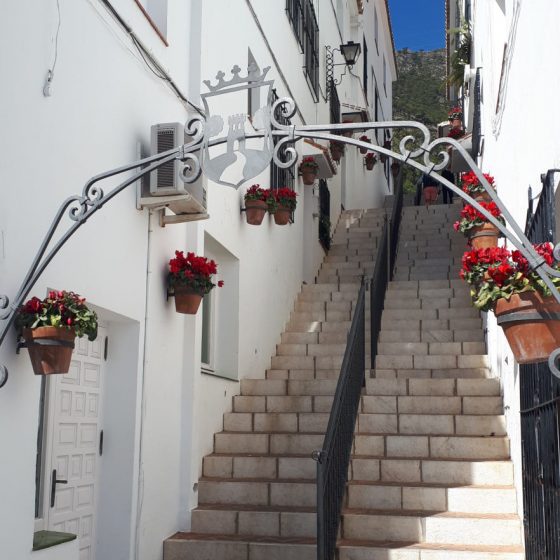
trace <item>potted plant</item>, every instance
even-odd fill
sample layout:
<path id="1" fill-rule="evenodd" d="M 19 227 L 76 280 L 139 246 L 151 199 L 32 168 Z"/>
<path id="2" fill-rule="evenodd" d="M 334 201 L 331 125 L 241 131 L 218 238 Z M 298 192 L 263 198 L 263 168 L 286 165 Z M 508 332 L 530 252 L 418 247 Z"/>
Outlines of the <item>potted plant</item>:
<path id="1" fill-rule="evenodd" d="M 530 269 L 527 259 L 518 250 L 510 251 L 504 248 L 489 248 L 469 251 L 463 254 L 461 276 L 471 287 L 471 295 L 475 307 L 483 311 L 493 310 L 518 363 L 533 363 L 547 360 L 551 352 L 560 346 L 560 305 L 551 294 L 549 289 L 536 272 Z M 560 266 L 554 262 L 552 245 L 548 243 L 533 246 L 537 253 L 542 256 L 547 264 L 559 271 Z M 553 278 L 554 285 L 560 285 L 560 278 Z"/>
<path id="2" fill-rule="evenodd" d="M 189 314 L 196 314 L 203 296 L 209 293 L 215 286 L 222 287 L 224 283 L 220 280 L 215 285 L 212 280 L 212 276 L 217 273 L 217 266 L 215 261 L 207 259 L 206 257 L 198 256 L 191 252 L 187 253 L 186 258 L 183 251 L 175 251 L 175 257 L 169 261 L 168 286 L 170 293 L 174 293 L 175 301 L 176 311 L 180 313 Z"/>
<path id="3" fill-rule="evenodd" d="M 297 206 L 297 193 L 291 189 L 286 187 L 284 187 L 273 191 L 275 201 L 276 205 L 274 213 L 274 220 L 277 225 L 285 225 L 289 223 L 292 214 L 295 210 Z"/>
<path id="4" fill-rule="evenodd" d="M 369 137 L 366 135 L 361 135 L 359 139 L 360 141 L 370 143 Z M 368 149 L 363 147 L 359 147 L 359 150 L 362 155 L 365 155 L 368 151 Z"/>
<path id="5" fill-rule="evenodd" d="M 331 140 L 330 145 L 331 156 L 335 162 L 339 163 L 341 158 L 344 154 L 345 145 L 341 141 Z"/>
<path id="6" fill-rule="evenodd" d="M 456 231 L 459 231 L 469 238 L 469 242 L 474 249 L 488 248 L 497 246 L 500 233 L 499 229 L 487 220 L 485 216 L 477 210 L 472 205 L 466 205 L 461 212 L 459 220 L 453 226 Z M 497 218 L 502 224 L 505 223 L 500 211 L 495 202 L 484 202 L 482 201 L 478 203 L 493 216 Z"/>
<path id="7" fill-rule="evenodd" d="M 463 111 L 459 106 L 455 106 L 449 110 L 448 116 L 448 120 L 449 120 L 453 128 L 462 128 L 462 121 Z"/>
<path id="8" fill-rule="evenodd" d="M 463 174 L 461 178 L 461 186 L 463 191 L 479 202 L 482 201 L 490 201 L 492 200 L 490 196 L 474 172 L 471 171 Z M 491 187 L 495 189 L 495 178 L 488 174 L 483 174 L 484 178 L 487 180 Z"/>
<path id="9" fill-rule="evenodd" d="M 463 130 L 462 126 L 453 126 L 450 130 L 447 136 L 449 138 L 451 138 L 457 140 L 463 137 L 465 134 L 464 130 Z"/>
<path id="10" fill-rule="evenodd" d="M 369 152 L 365 157 L 364 159 L 365 161 L 366 169 L 372 171 L 377 161 L 377 157 L 376 156 L 373 152 Z"/>
<path id="11" fill-rule="evenodd" d="M 268 200 L 271 195 L 269 189 L 261 189 L 259 184 L 254 184 L 246 192 L 244 196 L 247 223 L 251 225 L 260 225 L 262 222 L 268 208 Z"/>
<path id="12" fill-rule="evenodd" d="M 42 375 L 68 372 L 70 366 L 75 337 L 87 336 L 90 341 L 96 340 L 98 326 L 96 313 L 88 308 L 85 304 L 85 299 L 70 291 L 50 291 L 47 297 L 42 300 L 34 296 L 18 309 L 15 324 L 18 334 L 25 340 L 35 374 Z"/>
<path id="13" fill-rule="evenodd" d="M 299 166 L 298 171 L 302 177 L 304 185 L 313 185 L 315 181 L 317 174 L 319 166 L 315 160 L 312 156 L 305 156 L 302 160 Z"/>

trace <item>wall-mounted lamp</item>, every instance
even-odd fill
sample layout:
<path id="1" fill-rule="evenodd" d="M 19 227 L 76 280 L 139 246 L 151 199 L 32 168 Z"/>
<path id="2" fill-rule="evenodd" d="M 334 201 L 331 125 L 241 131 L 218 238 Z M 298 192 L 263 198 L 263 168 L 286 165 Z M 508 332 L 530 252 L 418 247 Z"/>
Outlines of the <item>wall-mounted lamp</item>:
<path id="1" fill-rule="evenodd" d="M 339 48 L 333 48 L 329 46 L 326 46 L 326 87 L 327 99 L 330 99 L 331 87 L 334 85 L 339 85 L 348 68 L 351 69 L 358 59 L 361 52 L 361 44 L 350 41 L 345 44 L 340 45 Z M 334 80 L 333 76 L 334 66 L 344 65 L 346 68 L 338 80 Z M 339 51 L 344 59 L 344 63 L 334 63 L 334 53 Z"/>

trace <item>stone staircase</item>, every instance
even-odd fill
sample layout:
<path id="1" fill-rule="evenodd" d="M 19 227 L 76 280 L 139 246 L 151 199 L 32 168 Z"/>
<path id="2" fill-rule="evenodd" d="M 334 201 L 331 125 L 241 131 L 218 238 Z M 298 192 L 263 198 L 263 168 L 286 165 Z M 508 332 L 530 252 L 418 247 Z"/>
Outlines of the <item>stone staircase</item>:
<path id="1" fill-rule="evenodd" d="M 452 230 L 459 206 L 404 207 L 395 278 L 390 284 L 386 296 L 376 365 L 362 398 L 355 436 L 351 471 L 338 548 L 338 560 L 520 560 L 524 558 L 509 449 L 498 380 L 490 379 L 481 321 L 478 312 L 471 306 L 466 285 L 458 279 L 461 256 L 465 249 L 464 238 Z"/>
<path id="2" fill-rule="evenodd" d="M 395 279 L 388 287 L 375 370 L 370 373 L 360 404 L 338 546 L 338 560 L 519 560 L 524 559 L 509 450 L 498 380 L 490 379 L 480 316 L 471 306 L 466 287 L 457 277 L 465 239 L 452 230 L 459 206 L 404 207 Z M 164 542 L 164 560 L 316 560 L 315 465 L 309 454 L 321 447 L 362 274 L 371 274 L 384 210 L 343 212 L 331 248 L 313 285 L 304 285 L 265 379 L 243 379 L 240 395 L 233 398 L 233 411 L 224 415 L 224 429 L 214 438 L 214 453 L 204 458 L 198 506 L 192 513 L 192 532 L 176 534 Z M 369 342 L 369 323 L 366 319 L 366 337 Z"/>
<path id="3" fill-rule="evenodd" d="M 321 448 L 346 344 L 346 339 L 363 274 L 372 274 L 375 259 L 377 240 L 381 232 L 385 210 L 344 211 L 333 238 L 333 245 L 318 274 L 315 284 L 303 286 L 265 379 L 242 379 L 240 396 L 234 397 L 232 412 L 224 415 L 223 431 L 214 435 L 214 452 L 203 459 L 203 471 L 198 488 L 198 506 L 192 513 L 192 532 L 175 534 L 164 542 L 164 560 L 316 560 L 316 506 L 316 464 L 311 457 L 312 451 Z"/>

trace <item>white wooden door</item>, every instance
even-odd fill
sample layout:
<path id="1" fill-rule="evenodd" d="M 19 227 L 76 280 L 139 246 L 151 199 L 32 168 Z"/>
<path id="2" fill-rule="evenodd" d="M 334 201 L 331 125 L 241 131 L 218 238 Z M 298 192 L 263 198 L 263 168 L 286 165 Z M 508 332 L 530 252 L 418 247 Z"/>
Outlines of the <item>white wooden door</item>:
<path id="1" fill-rule="evenodd" d="M 69 374 L 50 376 L 50 398 L 49 411 L 51 431 L 50 436 L 50 457 L 47 455 L 45 484 L 46 490 L 45 509 L 47 513 L 47 530 L 69 532 L 79 536 L 80 560 L 95 560 L 95 518 L 100 466 L 100 439 L 102 427 L 103 358 L 106 330 L 100 327 L 97 339 L 92 343 L 84 337 L 76 340 Z M 52 494 L 54 470 L 59 483 L 54 483 L 54 494 Z"/>

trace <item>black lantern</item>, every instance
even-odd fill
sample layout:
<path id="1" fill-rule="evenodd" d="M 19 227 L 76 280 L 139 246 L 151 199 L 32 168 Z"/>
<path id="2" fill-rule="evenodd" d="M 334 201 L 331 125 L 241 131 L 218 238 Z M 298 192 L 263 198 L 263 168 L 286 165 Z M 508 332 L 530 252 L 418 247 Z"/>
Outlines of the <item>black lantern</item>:
<path id="1" fill-rule="evenodd" d="M 348 43 L 340 45 L 340 51 L 345 61 L 346 65 L 352 67 L 356 62 L 361 52 L 361 45 L 350 40 Z"/>

